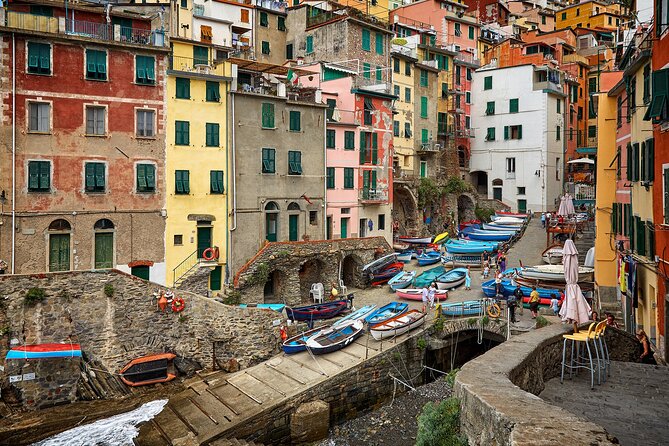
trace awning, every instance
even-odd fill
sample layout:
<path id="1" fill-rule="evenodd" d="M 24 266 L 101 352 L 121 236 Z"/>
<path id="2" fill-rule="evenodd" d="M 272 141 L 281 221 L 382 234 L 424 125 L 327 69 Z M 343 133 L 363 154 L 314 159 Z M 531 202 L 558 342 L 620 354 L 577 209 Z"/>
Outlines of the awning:
<path id="1" fill-rule="evenodd" d="M 318 74 L 311 71 L 300 69 L 296 67 L 292 67 L 260 62 L 238 58 L 229 58 L 227 61 L 238 66 L 239 69 L 248 71 L 272 74 L 282 76 L 287 76 L 289 69 L 299 76 L 311 75 Z"/>
<path id="2" fill-rule="evenodd" d="M 581 147 L 576 149 L 576 152 L 580 154 L 596 154 L 597 152 L 597 148 L 595 147 Z"/>
<path id="3" fill-rule="evenodd" d="M 595 164 L 595 161 L 591 159 L 587 158 L 583 157 L 585 158 L 580 158 L 569 161 L 568 160 L 568 164 Z"/>

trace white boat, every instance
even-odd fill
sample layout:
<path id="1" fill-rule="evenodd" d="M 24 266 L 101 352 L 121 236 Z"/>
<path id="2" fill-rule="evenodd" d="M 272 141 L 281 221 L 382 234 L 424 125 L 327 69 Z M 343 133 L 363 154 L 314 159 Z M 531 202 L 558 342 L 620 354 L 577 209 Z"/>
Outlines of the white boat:
<path id="1" fill-rule="evenodd" d="M 563 254 L 563 249 L 562 245 L 552 245 L 542 252 L 542 259 L 548 264 L 555 265 L 562 264 Z"/>
<path id="2" fill-rule="evenodd" d="M 373 304 L 364 306 L 354 311 L 336 322 L 331 326 L 334 328 L 338 328 L 348 323 L 348 321 L 362 320 L 370 314 L 376 309 L 377 305 Z"/>
<path id="3" fill-rule="evenodd" d="M 493 218 L 493 222 L 497 225 L 523 226 L 522 225 L 526 222 L 522 219 L 521 219 L 513 217 L 496 217 L 498 218 Z"/>
<path id="4" fill-rule="evenodd" d="M 412 259 L 415 253 L 414 251 L 406 251 L 397 254 L 397 260 L 404 263 L 409 263 Z"/>
<path id="5" fill-rule="evenodd" d="M 520 231 L 520 229 L 522 228 L 511 225 L 499 225 L 492 223 L 483 223 L 482 228 L 485 230 L 506 231 L 511 231 L 516 232 Z"/>
<path id="6" fill-rule="evenodd" d="M 416 244 L 428 244 L 432 243 L 432 237 L 416 237 L 400 236 L 399 238 L 399 242 L 403 243 Z"/>
<path id="7" fill-rule="evenodd" d="M 420 326 L 425 322 L 426 313 L 416 310 L 412 310 L 410 311 L 399 315 L 378 324 L 376 324 L 370 327 L 370 331 L 375 340 L 379 340 L 400 335 Z"/>
<path id="8" fill-rule="evenodd" d="M 564 265 L 540 265 L 538 266 L 528 267 L 518 270 L 517 275 L 523 278 L 542 281 L 565 282 L 564 271 Z M 578 277 L 578 282 L 590 282 L 593 280 L 594 268 L 579 266 Z"/>
<path id="9" fill-rule="evenodd" d="M 393 263 L 396 259 L 397 253 L 392 253 L 374 260 L 371 262 L 363 266 L 362 269 L 363 272 L 373 268 L 379 266 L 386 264 Z"/>
<path id="10" fill-rule="evenodd" d="M 594 247 L 591 247 L 586 254 L 585 260 L 583 266 L 590 267 L 594 267 L 595 249 Z"/>

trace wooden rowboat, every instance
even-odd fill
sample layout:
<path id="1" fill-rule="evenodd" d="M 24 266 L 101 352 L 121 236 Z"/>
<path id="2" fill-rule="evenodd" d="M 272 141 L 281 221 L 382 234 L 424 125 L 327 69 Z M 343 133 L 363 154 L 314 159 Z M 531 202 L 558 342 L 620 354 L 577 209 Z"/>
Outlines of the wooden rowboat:
<path id="1" fill-rule="evenodd" d="M 551 264 L 561 264 L 563 257 L 563 245 L 556 244 L 548 247 L 547 249 L 542 252 L 542 258 L 546 263 Z"/>
<path id="2" fill-rule="evenodd" d="M 120 379 L 127 385 L 133 387 L 167 382 L 176 378 L 176 374 L 172 360 L 177 356 L 172 353 L 164 353 L 160 354 L 150 355 L 138 358 L 131 361 L 120 371 Z"/>
<path id="3" fill-rule="evenodd" d="M 398 315 L 381 323 L 371 326 L 370 331 L 375 340 L 380 340 L 386 338 L 400 335 L 420 326 L 425 322 L 426 313 L 416 310 L 412 310 L 406 313 Z"/>
<path id="4" fill-rule="evenodd" d="M 329 327 L 319 327 L 304 332 L 292 337 L 287 339 L 283 342 L 282 347 L 286 354 L 292 354 L 307 350 L 306 349 L 306 341 L 311 337 L 319 333 L 324 329 Z"/>
<path id="5" fill-rule="evenodd" d="M 402 290 L 397 290 L 396 293 L 397 297 L 403 299 L 417 301 L 422 301 L 422 289 L 404 289 Z M 448 291 L 444 290 L 435 290 L 435 300 L 446 300 L 448 297 Z"/>
<path id="6" fill-rule="evenodd" d="M 357 338 L 363 334 L 364 330 L 364 323 L 360 320 L 355 320 L 348 323 L 341 327 L 325 329 L 315 336 L 313 336 L 306 341 L 307 348 L 314 354 L 323 354 L 333 352 L 341 349 L 354 342 Z"/>
<path id="7" fill-rule="evenodd" d="M 348 302 L 345 300 L 338 300 L 336 301 L 291 308 L 292 307 L 286 307 L 286 313 L 289 319 L 300 321 L 308 321 L 322 319 L 330 319 L 342 313 L 347 307 Z"/>

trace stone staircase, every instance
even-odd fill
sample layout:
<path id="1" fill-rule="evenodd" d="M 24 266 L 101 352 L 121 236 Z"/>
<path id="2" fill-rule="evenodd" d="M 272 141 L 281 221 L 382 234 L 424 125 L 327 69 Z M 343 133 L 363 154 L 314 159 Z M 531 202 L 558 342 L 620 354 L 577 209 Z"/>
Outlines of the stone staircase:
<path id="1" fill-rule="evenodd" d="M 185 291 L 187 291 L 204 296 L 208 296 L 209 290 L 209 275 L 214 267 L 218 266 L 217 262 L 213 261 L 211 262 L 201 261 L 181 277 L 176 280 L 174 284 L 174 288 Z"/>
<path id="2" fill-rule="evenodd" d="M 220 439 L 209 443 L 209 445 L 214 446 L 264 446 L 260 443 L 257 443 L 240 439 Z"/>

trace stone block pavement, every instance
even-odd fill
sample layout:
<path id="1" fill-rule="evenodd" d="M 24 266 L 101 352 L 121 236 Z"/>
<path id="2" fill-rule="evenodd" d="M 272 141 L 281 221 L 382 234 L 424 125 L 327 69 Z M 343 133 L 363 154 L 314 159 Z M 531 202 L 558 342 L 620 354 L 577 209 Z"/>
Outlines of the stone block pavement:
<path id="1" fill-rule="evenodd" d="M 545 401 L 565 409 L 574 414 L 582 417 L 603 427 L 618 439 L 622 445 L 633 445 L 656 446 L 669 444 L 669 369 L 665 366 L 656 366 L 632 363 L 611 362 L 611 376 L 601 385 L 595 385 L 594 391 L 590 389 L 590 376 L 582 371 L 571 380 L 567 379 L 561 385 L 559 378 L 555 378 L 546 383 L 546 388 L 539 396 Z"/>

